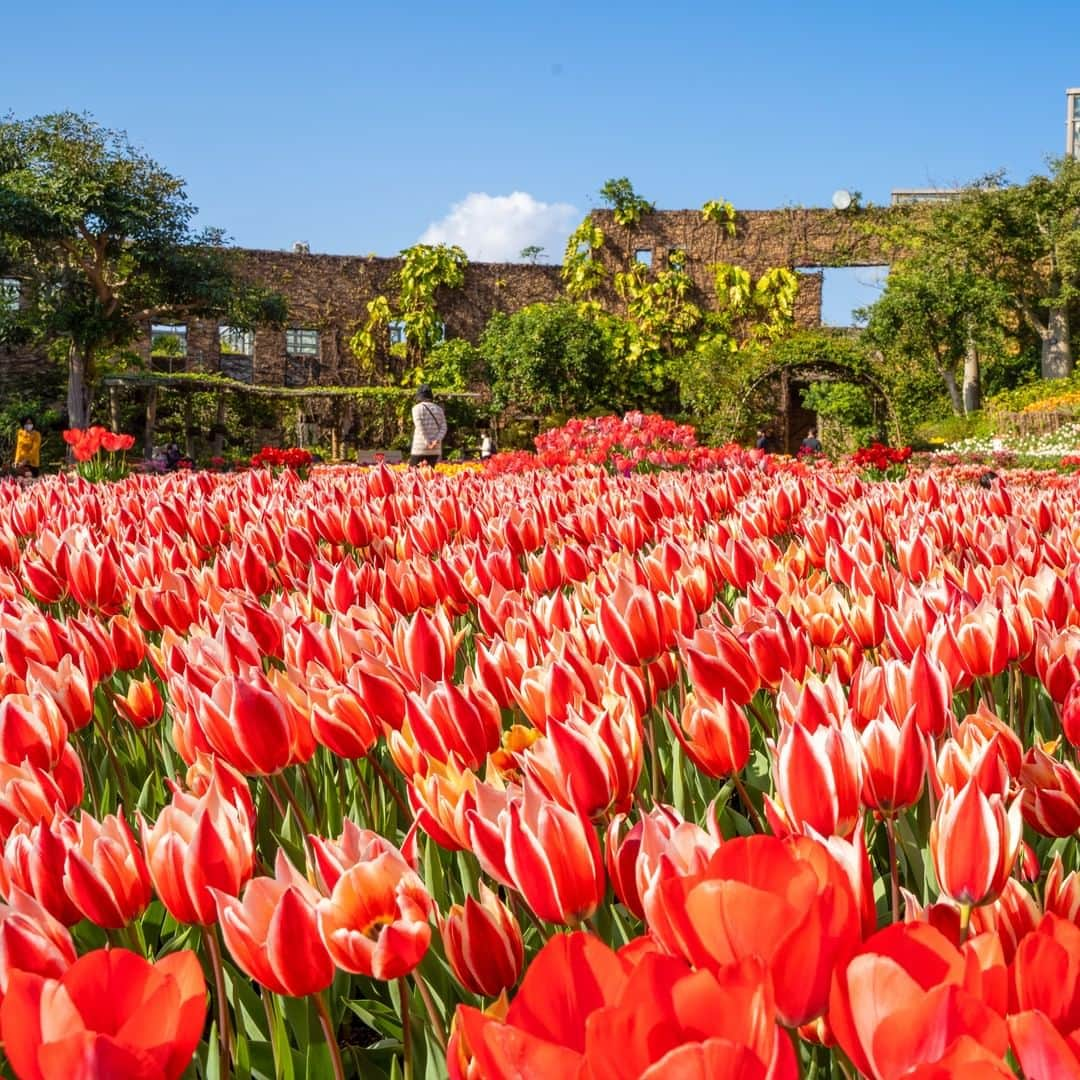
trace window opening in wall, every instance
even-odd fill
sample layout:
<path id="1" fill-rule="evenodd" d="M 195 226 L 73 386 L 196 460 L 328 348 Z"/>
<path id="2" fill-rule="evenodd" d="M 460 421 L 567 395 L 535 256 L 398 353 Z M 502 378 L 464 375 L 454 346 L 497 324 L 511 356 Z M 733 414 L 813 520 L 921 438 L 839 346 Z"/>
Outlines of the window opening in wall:
<path id="1" fill-rule="evenodd" d="M 635 263 L 639 263 L 647 267 L 651 267 L 653 262 L 653 253 L 651 249 L 636 249 L 634 255 Z"/>
<path id="2" fill-rule="evenodd" d="M 889 269 L 887 265 L 874 266 L 836 267 L 817 267 L 799 268 L 802 273 L 822 273 L 821 319 L 823 325 L 844 328 L 866 325 L 864 319 L 856 316 L 856 311 L 870 306 L 879 298 L 884 288 Z"/>
<path id="3" fill-rule="evenodd" d="M 295 356 L 317 356 L 319 349 L 319 330 L 300 328 L 291 328 L 286 331 L 286 353 Z"/>
<path id="4" fill-rule="evenodd" d="M 388 324 L 389 342 L 390 346 L 406 344 L 406 324 L 404 320 L 392 320 Z"/>
<path id="5" fill-rule="evenodd" d="M 187 326 L 182 324 L 152 324 L 151 329 L 151 351 L 152 355 L 169 356 L 187 356 Z"/>
<path id="6" fill-rule="evenodd" d="M 251 331 L 225 325 L 221 325 L 218 329 L 220 352 L 227 355 L 242 356 L 252 356 L 254 349 L 254 335 Z"/>
<path id="7" fill-rule="evenodd" d="M 0 277 L 0 308 L 13 311 L 19 309 L 20 293 L 20 281 L 14 278 Z"/>

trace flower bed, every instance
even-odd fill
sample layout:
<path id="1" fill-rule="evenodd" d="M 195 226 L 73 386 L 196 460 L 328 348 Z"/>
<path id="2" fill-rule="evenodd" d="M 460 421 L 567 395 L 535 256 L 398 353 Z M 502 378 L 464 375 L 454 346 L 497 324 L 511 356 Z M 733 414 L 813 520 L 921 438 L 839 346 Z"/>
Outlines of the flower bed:
<path id="1" fill-rule="evenodd" d="M 984 489 L 974 468 L 940 468 L 873 483 L 855 462 L 770 465 L 728 454 L 722 468 L 640 473 L 658 439 L 620 432 L 600 461 L 565 465 L 573 447 L 551 447 L 560 468 L 507 472 L 328 468 L 135 476 L 104 486 L 69 476 L 0 487 L 0 681 L 0 1025 L 10 1068 L 20 1076 L 179 1076 L 194 1057 L 197 1075 L 576 1077 L 1013 1076 L 1071 1076 L 1079 1069 L 1080 815 L 1080 584 L 1075 519 L 1080 477 L 1007 472 Z"/>

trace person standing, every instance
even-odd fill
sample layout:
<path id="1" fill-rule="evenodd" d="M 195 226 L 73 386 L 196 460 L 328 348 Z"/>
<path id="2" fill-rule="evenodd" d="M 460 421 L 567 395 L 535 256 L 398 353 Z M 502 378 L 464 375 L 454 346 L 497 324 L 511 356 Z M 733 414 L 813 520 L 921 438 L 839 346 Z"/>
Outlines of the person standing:
<path id="1" fill-rule="evenodd" d="M 412 417 L 414 428 L 409 461 L 409 466 L 414 467 L 424 463 L 434 467 L 440 461 L 442 453 L 442 442 L 447 432 L 447 425 L 443 408 L 433 401 L 432 389 L 426 385 L 421 385 L 418 390 L 412 412 Z"/>
<path id="2" fill-rule="evenodd" d="M 14 460 L 14 465 L 17 470 L 25 470 L 35 477 L 40 473 L 40 456 L 41 436 L 40 432 L 36 430 L 33 418 L 25 415 L 20 422 L 20 426 L 17 433 Z"/>
<path id="3" fill-rule="evenodd" d="M 483 462 L 492 457 L 494 451 L 492 438 L 490 432 L 485 430 L 482 435 L 480 449 L 480 457 Z"/>
<path id="4" fill-rule="evenodd" d="M 819 439 L 817 438 L 815 429 L 810 429 L 807 437 L 802 440 L 800 449 L 806 452 L 816 454 L 821 453 L 822 449 L 822 445 Z"/>

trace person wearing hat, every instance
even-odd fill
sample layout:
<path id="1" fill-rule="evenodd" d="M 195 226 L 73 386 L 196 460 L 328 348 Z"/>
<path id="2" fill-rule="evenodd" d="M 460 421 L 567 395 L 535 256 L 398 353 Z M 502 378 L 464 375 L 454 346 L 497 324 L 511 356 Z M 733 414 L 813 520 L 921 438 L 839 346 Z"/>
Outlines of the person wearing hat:
<path id="1" fill-rule="evenodd" d="M 442 442 L 447 432 L 447 425 L 443 408 L 434 402 L 431 387 L 422 384 L 418 389 L 412 415 L 414 429 L 409 461 L 410 468 L 426 463 L 431 466 L 437 465 L 442 456 Z"/>

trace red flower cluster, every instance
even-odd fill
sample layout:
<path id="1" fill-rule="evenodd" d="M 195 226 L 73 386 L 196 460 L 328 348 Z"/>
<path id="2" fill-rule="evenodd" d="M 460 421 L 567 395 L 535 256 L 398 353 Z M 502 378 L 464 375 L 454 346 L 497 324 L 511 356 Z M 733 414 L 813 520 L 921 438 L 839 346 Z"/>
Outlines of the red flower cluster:
<path id="1" fill-rule="evenodd" d="M 309 451 L 299 448 L 277 448 L 265 446 L 251 458 L 251 466 L 256 467 L 285 468 L 299 469 L 309 467 L 312 462 L 312 456 Z"/>
<path id="2" fill-rule="evenodd" d="M 113 453 L 130 450 L 134 444 L 134 436 L 112 432 L 105 428 L 96 425 L 85 429 L 68 429 L 63 432 L 63 440 L 73 448 L 73 454 L 76 460 L 81 463 L 89 461 L 102 449 L 109 453 Z"/>
<path id="3" fill-rule="evenodd" d="M 892 466 L 904 464 L 909 460 L 912 454 L 912 448 L 908 446 L 896 448 L 886 446 L 878 442 L 874 442 L 871 446 L 860 449 L 852 456 L 851 460 L 854 465 L 861 468 L 869 468 L 884 472 Z"/>

